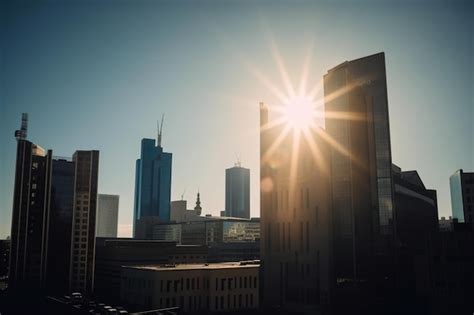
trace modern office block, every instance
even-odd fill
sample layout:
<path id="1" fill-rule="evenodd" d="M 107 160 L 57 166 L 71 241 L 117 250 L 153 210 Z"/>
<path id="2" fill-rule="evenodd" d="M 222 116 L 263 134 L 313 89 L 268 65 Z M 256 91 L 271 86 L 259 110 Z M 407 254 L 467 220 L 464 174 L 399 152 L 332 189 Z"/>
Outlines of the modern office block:
<path id="1" fill-rule="evenodd" d="M 162 222 L 168 222 L 170 218 L 171 186 L 172 154 L 164 152 L 160 142 L 155 146 L 155 139 L 142 139 L 141 146 L 141 156 L 136 162 L 135 200 L 134 211 L 134 220 L 133 233 L 134 237 L 140 238 L 140 235 L 150 236 L 149 233 L 144 233 L 139 229 L 146 228 L 146 225 L 139 224 L 139 221 L 144 218 L 153 217 Z"/>
<path id="2" fill-rule="evenodd" d="M 225 215 L 229 217 L 250 218 L 250 170 L 242 167 L 238 163 L 237 165 L 226 170 L 226 176 L 225 189 L 226 193 L 225 204 Z"/>
<path id="3" fill-rule="evenodd" d="M 117 237 L 118 220 L 119 202 L 119 195 L 99 194 L 98 197 L 96 233 L 96 237 Z"/>
<path id="4" fill-rule="evenodd" d="M 73 156 L 73 160 L 76 168 L 75 172 L 74 211 L 73 216 L 71 252 L 70 291 L 75 292 L 80 292 L 91 293 L 93 289 L 95 246 L 95 233 L 97 200 L 99 151 L 76 151 Z"/>
<path id="5" fill-rule="evenodd" d="M 73 217 L 75 209 L 74 205 L 75 187 L 75 162 L 70 158 L 58 158 L 53 160 L 51 188 L 50 216 L 48 246 L 48 254 L 47 283 L 48 291 L 52 293 L 63 294 L 70 291 L 70 276 L 72 251 L 71 246 L 73 235 L 72 231 L 73 225 Z"/>
<path id="6" fill-rule="evenodd" d="M 459 223 L 468 223 L 474 227 L 474 172 L 465 172 L 461 169 L 453 174 L 450 178 L 451 203 L 452 205 L 452 215 L 453 219 L 457 219 Z"/>
<path id="7" fill-rule="evenodd" d="M 38 288 L 44 286 L 45 280 L 47 259 L 46 258 L 48 234 L 50 185 L 51 177 L 52 151 L 47 151 L 35 144 L 23 138 L 18 138 L 17 150 L 11 235 L 11 249 L 9 287 L 14 288 Z"/>
<path id="8" fill-rule="evenodd" d="M 95 295 L 101 299 L 112 303 L 118 303 L 120 299 L 121 266 L 134 266 L 154 264 L 176 264 L 203 263 L 207 262 L 208 250 L 206 246 L 181 246 L 172 241 L 141 240 L 126 238 L 97 238 L 95 268 Z"/>
<path id="9" fill-rule="evenodd" d="M 192 264 L 136 266 L 122 268 L 122 284 L 121 295 L 124 302 L 133 310 L 164 308 L 178 306 L 183 313 L 227 312 L 232 311 L 255 310 L 259 308 L 259 266 L 258 262 L 238 263 Z M 146 282 L 145 286 L 139 285 Z"/>
<path id="10" fill-rule="evenodd" d="M 332 251 L 331 247 L 332 235 L 329 149 L 321 137 L 322 129 L 317 128 L 308 132 L 311 138 L 307 142 L 302 136 L 299 146 L 298 154 L 292 154 L 292 149 L 296 146 L 292 132 L 300 132 L 295 129 L 285 137 L 280 136 L 285 126 L 271 128 L 272 122 L 268 116 L 268 107 L 261 102 L 260 107 L 260 120 L 261 132 L 260 144 L 261 168 L 260 172 L 261 200 L 261 242 L 260 248 L 262 261 L 263 293 L 263 305 L 265 309 L 280 308 L 287 311 L 309 313 L 322 312 L 328 309 L 332 284 Z"/>
<path id="11" fill-rule="evenodd" d="M 394 209 L 394 198 L 388 106 L 384 52 L 366 57 L 345 62 L 331 69 L 324 77 L 325 123 L 328 141 L 331 145 L 331 162 L 332 194 L 334 214 L 334 264 L 337 283 L 345 286 L 350 283 L 357 284 L 367 282 L 373 275 L 373 271 L 382 269 L 375 267 L 377 257 L 390 261 L 387 243 L 393 240 L 396 236 Z"/>

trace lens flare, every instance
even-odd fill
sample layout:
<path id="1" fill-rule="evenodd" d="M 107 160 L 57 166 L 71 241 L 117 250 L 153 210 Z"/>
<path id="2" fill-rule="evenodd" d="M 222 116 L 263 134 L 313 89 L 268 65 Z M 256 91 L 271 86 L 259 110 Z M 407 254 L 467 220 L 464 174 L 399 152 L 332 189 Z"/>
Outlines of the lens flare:
<path id="1" fill-rule="evenodd" d="M 306 130 L 313 124 L 314 116 L 314 105 L 311 99 L 305 96 L 297 96 L 290 99 L 288 103 L 286 104 L 284 114 L 288 124 L 294 129 L 299 130 Z"/>

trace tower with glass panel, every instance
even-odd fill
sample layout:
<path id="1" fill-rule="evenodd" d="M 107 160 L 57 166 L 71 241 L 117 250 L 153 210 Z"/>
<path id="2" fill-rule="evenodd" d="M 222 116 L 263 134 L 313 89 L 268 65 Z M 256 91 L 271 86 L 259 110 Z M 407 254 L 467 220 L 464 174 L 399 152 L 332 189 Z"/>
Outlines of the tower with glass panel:
<path id="1" fill-rule="evenodd" d="M 461 223 L 468 223 L 474 226 L 474 172 L 465 172 L 461 169 L 450 176 L 450 189 L 451 195 L 452 213 L 452 217 L 456 219 Z"/>
<path id="2" fill-rule="evenodd" d="M 250 218 L 250 169 L 244 168 L 237 164 L 237 165 L 226 170 L 226 180 L 225 187 L 226 195 L 225 202 L 226 206 L 225 211 L 227 217 Z"/>
<path id="3" fill-rule="evenodd" d="M 332 194 L 334 211 L 334 260 L 337 283 L 361 283 L 367 280 L 371 271 L 375 266 L 374 256 L 387 254 L 387 244 L 395 235 L 393 186 L 388 104 L 384 52 L 366 57 L 345 62 L 331 69 L 324 77 L 325 121 L 326 131 L 332 142 L 331 151 Z"/>
<path id="4" fill-rule="evenodd" d="M 136 165 L 135 197 L 133 233 L 135 238 L 142 235 L 146 235 L 151 234 L 141 230 L 148 230 L 145 222 L 170 222 L 171 186 L 172 154 L 163 151 L 161 143 L 156 144 L 155 139 L 142 139 L 141 144 L 141 158 L 136 160 Z"/>

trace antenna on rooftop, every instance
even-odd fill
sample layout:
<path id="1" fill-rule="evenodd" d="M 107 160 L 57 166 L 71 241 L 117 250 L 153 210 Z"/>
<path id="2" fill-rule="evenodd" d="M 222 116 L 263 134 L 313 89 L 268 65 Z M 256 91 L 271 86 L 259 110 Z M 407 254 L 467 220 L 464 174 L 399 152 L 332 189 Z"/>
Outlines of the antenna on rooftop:
<path id="1" fill-rule="evenodd" d="M 184 200 L 184 197 L 186 190 L 185 188 L 181 195 L 181 200 Z"/>
<path id="2" fill-rule="evenodd" d="M 157 138 L 158 146 L 162 147 L 161 146 L 162 134 L 162 129 L 164 121 L 164 114 L 162 114 L 161 124 L 158 124 L 158 122 L 157 122 L 158 136 Z"/>
<path id="3" fill-rule="evenodd" d="M 241 159 L 240 154 L 235 153 L 236 157 L 236 164 L 235 162 L 234 166 L 239 167 L 241 167 Z"/>
<path id="4" fill-rule="evenodd" d="M 20 130 L 16 130 L 15 133 L 15 138 L 18 140 L 22 140 L 26 139 L 27 135 L 28 123 L 28 114 L 26 113 L 22 113 L 22 119 L 21 126 Z"/>

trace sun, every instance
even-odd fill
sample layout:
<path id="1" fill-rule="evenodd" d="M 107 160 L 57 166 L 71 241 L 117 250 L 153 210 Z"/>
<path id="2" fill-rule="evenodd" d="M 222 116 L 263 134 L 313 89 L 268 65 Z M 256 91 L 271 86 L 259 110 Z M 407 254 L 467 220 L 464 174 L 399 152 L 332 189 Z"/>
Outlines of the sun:
<path id="1" fill-rule="evenodd" d="M 315 107 L 314 103 L 310 97 L 303 95 L 299 95 L 290 98 L 286 103 L 283 110 L 284 114 L 284 118 L 289 126 L 296 130 L 307 130 L 314 124 Z"/>

